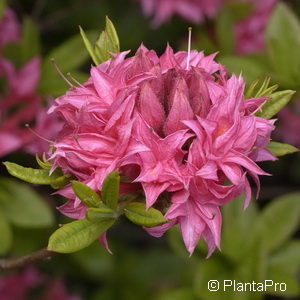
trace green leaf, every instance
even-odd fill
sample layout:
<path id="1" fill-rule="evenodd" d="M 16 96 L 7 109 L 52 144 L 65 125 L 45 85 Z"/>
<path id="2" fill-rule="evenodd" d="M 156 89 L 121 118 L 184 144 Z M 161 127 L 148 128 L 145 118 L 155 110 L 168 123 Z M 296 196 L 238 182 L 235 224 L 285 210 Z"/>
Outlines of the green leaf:
<path id="1" fill-rule="evenodd" d="M 216 32 L 219 45 L 222 50 L 222 53 L 226 54 L 230 54 L 233 52 L 234 48 L 233 24 L 233 20 L 232 16 L 228 10 L 225 9 L 221 11 L 221 12 L 216 19 Z"/>
<path id="2" fill-rule="evenodd" d="M 235 276 L 242 282 L 262 282 L 266 278 L 267 264 L 266 254 L 263 248 L 263 243 L 259 237 L 256 241 L 255 246 L 253 243 L 249 248 L 248 244 L 246 249 L 247 255 L 243 259 L 243 260 L 236 264 Z"/>
<path id="3" fill-rule="evenodd" d="M 274 85 L 270 86 L 270 77 L 266 77 L 259 89 L 257 91 L 257 88 L 258 80 L 257 80 L 251 84 L 247 91 L 246 96 L 246 98 L 252 98 L 265 97 L 269 97 L 277 90 L 278 86 L 276 85 Z"/>
<path id="4" fill-rule="evenodd" d="M 295 93 L 295 91 L 290 90 L 287 90 L 283 91 L 274 92 L 262 107 L 261 111 L 259 111 L 255 114 L 258 116 L 266 119 L 270 119 L 280 111 L 284 106 L 288 104 L 292 97 Z"/>
<path id="5" fill-rule="evenodd" d="M 45 153 L 43 155 L 42 161 L 40 158 L 37 152 L 36 154 L 36 160 L 38 164 L 41 168 L 49 171 L 51 168 L 52 164 L 46 160 Z"/>
<path id="6" fill-rule="evenodd" d="M 6 167 L 8 172 L 13 176 L 18 178 L 24 181 L 35 184 L 51 184 L 58 176 L 55 174 L 49 175 L 49 171 L 47 170 L 40 169 L 26 168 L 17 164 L 9 162 L 4 162 L 5 167 Z"/>
<path id="7" fill-rule="evenodd" d="M 119 193 L 120 177 L 118 173 L 119 172 L 114 171 L 107 175 L 102 185 L 102 197 L 103 201 L 106 205 L 114 210 L 117 208 L 117 204 L 119 199 Z"/>
<path id="8" fill-rule="evenodd" d="M 116 212 L 102 203 L 102 204 L 98 205 L 100 206 L 96 208 L 89 208 L 86 213 L 87 220 L 94 221 L 101 219 L 109 218 L 110 219 L 116 219 L 117 217 L 117 216 Z"/>
<path id="9" fill-rule="evenodd" d="M 88 246 L 98 238 L 112 226 L 115 221 L 114 219 L 109 219 L 105 218 L 97 221 L 92 221 L 85 219 L 78 220 L 64 225 L 52 234 L 49 240 L 48 246 L 48 250 L 60 253 L 70 253 L 78 251 Z"/>
<path id="10" fill-rule="evenodd" d="M 0 212 L 0 234 L 1 232 L 0 239 L 0 255 L 6 254 L 10 249 L 12 244 L 13 237 L 11 227 L 7 220 L 5 216 Z"/>
<path id="11" fill-rule="evenodd" d="M 300 150 L 291 145 L 274 141 L 272 141 L 268 144 L 267 148 L 271 151 L 273 155 L 278 157 L 294 153 L 299 151 Z"/>
<path id="12" fill-rule="evenodd" d="M 159 210 L 153 208 L 149 208 L 147 211 L 144 203 L 136 202 L 131 202 L 124 207 L 124 212 L 126 217 L 132 222 L 138 225 L 149 227 L 151 227 L 162 224 L 162 223 L 166 223 L 167 221 Z"/>
<path id="13" fill-rule="evenodd" d="M 40 55 L 40 44 L 39 33 L 38 28 L 37 28 L 35 23 L 28 17 L 27 17 L 23 20 L 22 33 L 21 48 L 22 62 L 25 63 L 29 60 L 36 56 Z"/>
<path id="14" fill-rule="evenodd" d="M 11 175 L 29 183 L 45 185 L 52 185 L 56 188 L 59 188 L 67 184 L 71 175 L 67 174 L 62 176 L 60 172 L 56 171 L 49 175 L 49 171 L 48 170 L 40 169 L 26 168 L 17 164 L 9 162 L 2 163 L 6 166 L 7 170 Z"/>
<path id="15" fill-rule="evenodd" d="M 3 213 L 12 223 L 18 226 L 23 227 L 48 227 L 52 225 L 54 221 L 52 210 L 50 208 L 40 196 L 29 186 L 25 184 L 17 182 L 11 179 L 5 178 L 1 178 L 0 183 L 0 206 Z"/>
<path id="16" fill-rule="evenodd" d="M 247 249 L 247 243 L 245 240 L 245 236 L 247 236 L 251 233 L 253 224 L 256 220 L 258 212 L 257 211 L 257 206 L 253 200 L 245 211 L 243 208 L 244 202 L 242 196 L 228 203 L 222 207 L 223 218 L 222 233 L 222 243 L 221 245 L 222 253 L 232 261 L 235 262 L 239 262 L 248 256 L 248 252 L 252 250 Z M 244 252 L 239 250 L 244 247 Z"/>
<path id="17" fill-rule="evenodd" d="M 84 42 L 85 46 L 93 61 L 97 65 L 111 58 L 110 53 L 120 53 L 120 48 L 118 36 L 114 26 L 110 19 L 106 16 L 106 23 L 105 30 L 102 31 L 94 46 L 86 35 L 83 29 L 79 25 L 81 36 Z"/>
<path id="18" fill-rule="evenodd" d="M 269 268 L 275 269 L 274 268 L 282 270 L 285 273 L 289 273 L 295 276 L 300 269 L 300 241 L 298 240 L 291 240 L 283 245 L 280 249 L 269 258 L 268 262 Z"/>
<path id="19" fill-rule="evenodd" d="M 99 64 L 109 59 L 110 57 L 108 50 L 108 43 L 109 38 L 106 33 L 105 31 L 102 31 L 97 41 L 96 41 L 94 49 L 97 60 L 99 63 Z"/>
<path id="20" fill-rule="evenodd" d="M 292 193 L 275 198 L 262 212 L 259 216 L 253 228 L 251 236 L 249 234 L 249 240 L 255 240 L 255 236 L 260 236 L 262 240 L 263 244 L 263 248 L 266 253 L 270 252 L 281 246 L 297 229 L 299 224 L 300 218 L 300 192 Z"/>
<path id="21" fill-rule="evenodd" d="M 78 181 L 73 181 L 71 182 L 73 190 L 77 197 L 86 205 L 90 207 L 98 207 L 100 204 L 101 200 L 98 194 L 92 189 L 86 185 Z"/>
<path id="22" fill-rule="evenodd" d="M 269 59 L 272 67 L 276 74 L 286 86 L 293 88 L 299 86 L 300 82 L 299 78 L 300 58 L 299 54 L 300 44 L 300 25 L 296 16 L 288 6 L 281 2 L 277 4 L 268 23 L 265 35 L 265 40 L 267 51 L 267 56 Z"/>
<path id="23" fill-rule="evenodd" d="M 101 63 L 101 62 L 100 58 L 99 60 L 95 52 L 95 50 L 92 45 L 92 44 L 87 36 L 81 26 L 79 26 L 81 36 L 83 40 L 85 46 L 95 65 L 97 65 Z"/>
<path id="24" fill-rule="evenodd" d="M 275 283 L 282 283 L 286 284 L 286 291 L 284 291 L 285 287 L 284 286 L 282 287 L 283 291 L 281 291 L 278 285 L 276 291 L 274 286 L 270 287 L 267 288 L 267 294 L 278 295 L 283 295 L 287 297 L 295 297 L 299 296 L 300 291 L 300 287 L 297 276 L 290 274 L 290 272 L 287 272 L 283 269 L 270 267 L 266 276 L 267 280 L 271 280 Z"/>
<path id="25" fill-rule="evenodd" d="M 52 188 L 57 189 L 59 189 L 67 185 L 73 177 L 73 175 L 71 174 L 64 174 L 66 175 L 62 175 L 58 177 L 50 184 Z"/>
<path id="26" fill-rule="evenodd" d="M 114 26 L 111 20 L 106 16 L 106 26 L 105 30 L 110 39 L 111 45 L 111 50 L 113 53 L 117 53 L 120 52 L 120 44 L 119 40 L 118 35 Z"/>
<path id="27" fill-rule="evenodd" d="M 110 19 L 106 16 L 106 25 L 105 30 L 101 32 L 99 37 L 95 44 L 95 46 L 94 50 L 99 62 L 103 62 L 111 58 L 110 52 L 111 53 L 118 53 L 120 52 L 120 48 L 118 36 L 114 26 Z"/>
<path id="28" fill-rule="evenodd" d="M 256 80 L 251 83 L 251 84 L 246 87 L 245 94 L 245 99 L 252 98 L 256 94 L 255 92 L 257 88 L 259 81 L 260 80 Z"/>

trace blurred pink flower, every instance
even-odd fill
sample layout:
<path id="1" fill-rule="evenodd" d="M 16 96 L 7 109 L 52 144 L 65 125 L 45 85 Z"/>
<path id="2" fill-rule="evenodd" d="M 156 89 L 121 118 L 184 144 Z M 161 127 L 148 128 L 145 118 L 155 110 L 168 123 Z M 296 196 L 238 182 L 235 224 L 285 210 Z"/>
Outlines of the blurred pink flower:
<path id="1" fill-rule="evenodd" d="M 36 269 L 29 268 L 19 273 L 12 274 L 5 276 L 1 275 L 0 280 L 0 300 L 24 300 L 27 293 L 41 283 L 43 279 L 40 274 Z"/>
<path id="2" fill-rule="evenodd" d="M 163 23 L 167 22 L 171 18 L 173 14 L 177 14 L 183 18 L 193 23 L 198 24 L 203 21 L 204 17 L 214 17 L 219 9 L 220 5 L 224 0 L 139 0 L 141 2 L 144 13 L 148 16 L 155 16 L 152 23 L 154 27 L 157 27 Z"/>
<path id="3" fill-rule="evenodd" d="M 38 299 L 39 300 L 81 300 L 81 297 L 76 295 L 72 295 L 68 292 L 64 283 L 62 279 L 56 278 L 55 279 L 49 280 L 47 282 L 45 286 L 44 287 L 42 294 Z"/>
<path id="4" fill-rule="evenodd" d="M 20 26 L 15 14 L 11 9 L 7 8 L 4 12 L 2 17 L 0 20 L 0 49 L 2 49 L 7 43 L 14 42 L 18 42 L 20 38 Z"/>
<path id="5" fill-rule="evenodd" d="M 54 116 L 47 114 L 47 108 L 40 106 L 35 114 L 34 124 L 31 128 L 34 130 L 35 134 L 31 132 L 30 140 L 28 142 L 23 148 L 25 151 L 34 155 L 37 153 L 40 155 L 49 151 L 49 143 L 52 143 L 52 139 L 54 140 L 59 132 L 62 128 L 62 123 L 60 119 Z M 34 135 L 37 134 L 38 136 Z"/>
<path id="6" fill-rule="evenodd" d="M 7 60 L 0 52 L 0 79 L 3 85 L 0 96 L 0 157 L 8 154 L 14 151 L 23 150 L 33 154 L 37 153 L 41 154 L 49 150 L 49 143 L 44 140 L 51 139 L 56 136 L 62 125 L 58 119 L 47 114 L 43 104 L 41 95 L 38 92 L 38 84 L 40 79 L 41 63 L 40 57 L 35 57 L 25 63 L 24 65 L 17 69 L 12 61 Z M 20 25 L 14 13 L 11 9 L 7 8 L 0 22 L 0 49 L 6 44 L 10 42 L 18 42 L 20 39 Z M 31 126 L 32 130 L 36 132 L 36 135 L 24 127 L 27 123 Z"/>
<path id="7" fill-rule="evenodd" d="M 6 89 L 0 99 L 1 103 L 0 112 L 0 135 L 1 139 L 0 156 L 3 156 L 11 152 L 19 149 L 29 142 L 33 135 L 25 128 L 24 124 L 31 122 L 34 118 L 39 106 L 40 98 L 36 93 L 36 89 L 39 78 L 39 74 L 40 62 L 39 58 L 35 58 L 28 62 L 21 69 L 16 70 L 12 63 L 3 58 L 0 58 L 0 76 L 6 80 Z"/>
<path id="8" fill-rule="evenodd" d="M 279 122 L 278 129 L 276 132 L 280 140 L 286 143 L 288 143 L 297 147 L 300 148 L 300 135 L 299 131 L 300 125 L 300 100 L 298 99 L 293 102 L 287 107 L 286 107 L 281 111 L 280 112 L 278 116 L 279 118 Z"/>
<path id="9" fill-rule="evenodd" d="M 206 56 L 201 52 L 193 51 L 189 53 L 181 51 L 174 54 L 170 46 L 160 58 L 154 51 L 141 46 L 133 57 L 125 58 L 128 52 L 118 53 L 114 58 L 91 69 L 91 77 L 86 83 L 78 87 L 72 87 L 67 93 L 56 100 L 50 111 L 58 113 L 66 122 L 54 145 L 56 150 L 50 158 L 53 162 L 53 169 L 60 166 L 64 172 L 73 174 L 81 181 L 96 190 L 101 190 L 102 182 L 108 173 L 116 169 L 135 184 L 139 183 L 145 194 L 147 208 L 153 205 L 163 208 L 169 223 L 153 228 L 145 228 L 149 233 L 159 237 L 170 227 L 178 223 L 187 249 L 191 254 L 201 236 L 205 239 L 209 247 L 209 256 L 220 243 L 221 217 L 219 207 L 245 192 L 245 207 L 249 204 L 251 193 L 248 174 L 254 179 L 259 189 L 259 175 L 268 175 L 254 162 L 275 159 L 266 148 L 269 141 L 274 121 L 257 117 L 252 113 L 267 99 L 263 98 L 244 99 L 244 80 L 240 77 L 228 77 L 223 66 L 214 61 L 215 55 Z M 59 208 L 62 213 L 75 218 L 83 218 L 86 208 L 68 186 L 59 192 L 71 199 L 64 206 Z"/>
<path id="10" fill-rule="evenodd" d="M 226 5 L 226 2 L 243 2 L 252 4 L 251 12 L 248 16 L 239 21 L 234 24 L 234 32 L 236 45 L 235 49 L 237 54 L 249 54 L 261 51 L 264 49 L 264 31 L 274 7 L 278 0 L 198 0 L 140 0 L 145 15 L 154 17 L 152 23 L 155 28 L 166 22 L 175 14 L 176 14 L 192 23 L 198 24 L 202 22 L 205 16 L 211 18 L 216 16 L 219 10 Z"/>
<path id="11" fill-rule="evenodd" d="M 0 95 L 0 100 L 1 104 L 0 111 L 0 157 L 21 149 L 33 154 L 37 153 L 41 154 L 49 149 L 48 143 L 44 140 L 36 136 L 25 127 L 26 122 L 31 124 L 33 130 L 42 137 L 50 139 L 57 135 L 62 126 L 58 119 L 48 115 L 42 105 L 40 96 L 37 92 L 37 87 L 40 77 L 40 58 L 36 57 L 29 61 L 19 69 L 17 71 L 11 62 L 3 58 L 0 58 L 0 79 L 3 78 L 5 83 L 4 95 Z"/>
<path id="12" fill-rule="evenodd" d="M 261 51 L 264 49 L 264 33 L 265 29 L 277 0 L 238 0 L 244 2 L 249 2 L 253 4 L 252 11 L 248 17 L 237 22 L 234 27 L 236 42 L 236 52 L 239 54 L 249 54 Z"/>
<path id="13" fill-rule="evenodd" d="M 5 276 L 1 274 L 0 283 L 0 300 L 23 300 L 27 299 L 38 300 L 54 300 L 80 300 L 81 298 L 77 296 L 73 296 L 68 293 L 65 286 L 63 281 L 58 278 L 51 279 L 46 275 L 41 273 L 37 270 L 33 268 L 28 268 L 20 272 L 15 273 Z M 36 295 L 35 297 L 31 296 L 34 294 Z"/>

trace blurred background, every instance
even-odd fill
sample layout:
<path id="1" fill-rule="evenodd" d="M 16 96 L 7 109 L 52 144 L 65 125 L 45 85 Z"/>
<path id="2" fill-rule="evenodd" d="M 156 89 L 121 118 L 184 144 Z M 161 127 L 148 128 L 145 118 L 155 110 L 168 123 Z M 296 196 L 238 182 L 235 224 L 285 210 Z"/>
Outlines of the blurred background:
<path id="1" fill-rule="evenodd" d="M 53 99 L 66 91 L 69 87 L 54 69 L 50 61 L 52 56 L 63 73 L 69 73 L 82 83 L 88 78 L 91 61 L 79 34 L 79 24 L 92 40 L 96 40 L 100 30 L 104 28 L 105 16 L 109 16 L 118 31 L 122 50 L 130 49 L 133 55 L 141 43 L 161 54 L 168 43 L 176 50 L 187 49 L 188 26 L 193 26 L 192 47 L 207 54 L 218 52 L 217 61 L 223 63 L 230 72 L 242 73 L 249 85 L 257 79 L 271 78 L 271 82 L 279 85 L 279 90 L 291 89 L 296 91 L 292 102 L 279 115 L 273 139 L 300 147 L 300 44 L 300 0 L 283 1 L 245 0 L 215 1 L 213 13 L 204 11 L 202 19 L 196 21 L 177 12 L 158 18 L 155 11 L 147 15 L 145 0 L 50 0 L 0 1 L 0 161 L 7 160 L 36 168 L 35 152 L 41 154 L 47 150 L 47 143 L 23 126 L 27 122 L 37 134 L 51 140 L 61 127 L 60 120 L 50 119 L 45 112 Z M 223 208 L 222 252 L 217 251 L 207 260 L 205 244 L 201 242 L 191 258 L 185 249 L 178 230 L 174 228 L 162 238 L 158 239 L 148 236 L 141 228 L 123 220 L 109 232 L 109 242 L 113 255 L 106 252 L 98 243 L 71 255 L 58 255 L 49 260 L 21 270 L 13 270 L 0 273 L 0 300 L 68 300 L 153 299 L 157 300 L 228 299 L 300 299 L 300 247 L 299 234 L 300 206 L 300 155 L 296 153 L 280 158 L 276 163 L 262 163 L 263 169 L 274 175 L 260 179 L 262 187 L 258 201 L 254 200 L 246 211 L 242 211 L 242 202 L 239 198 Z M 24 255 L 45 247 L 51 233 L 57 228 L 57 224 L 69 221 L 54 209 L 66 201 L 54 194 L 51 188 L 30 186 L 10 177 L 1 164 L 0 191 L 0 254 L 2 258 Z M 207 291 L 207 282 L 211 279 L 233 279 L 244 282 L 261 281 L 268 279 L 287 284 L 287 291 L 228 293 Z"/>

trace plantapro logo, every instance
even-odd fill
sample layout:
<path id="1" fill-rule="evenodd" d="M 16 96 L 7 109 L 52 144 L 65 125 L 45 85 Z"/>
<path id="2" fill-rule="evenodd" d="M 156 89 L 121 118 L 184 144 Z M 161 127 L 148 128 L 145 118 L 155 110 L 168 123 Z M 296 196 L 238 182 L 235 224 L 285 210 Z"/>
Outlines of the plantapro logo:
<path id="1" fill-rule="evenodd" d="M 280 292 L 284 292 L 288 289 L 286 283 L 280 282 L 282 283 L 275 282 L 272 280 L 265 280 L 261 282 L 254 282 L 256 281 L 248 282 L 240 282 L 236 280 L 226 280 L 226 279 L 222 281 L 214 280 L 212 280 L 208 281 L 208 290 L 212 292 L 220 291 L 229 292 L 264 292 L 269 291 Z"/>

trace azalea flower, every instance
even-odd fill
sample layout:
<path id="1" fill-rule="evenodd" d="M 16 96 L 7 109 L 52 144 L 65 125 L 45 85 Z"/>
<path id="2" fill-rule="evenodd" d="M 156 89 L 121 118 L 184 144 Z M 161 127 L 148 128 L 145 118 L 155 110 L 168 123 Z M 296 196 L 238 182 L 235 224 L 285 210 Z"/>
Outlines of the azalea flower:
<path id="1" fill-rule="evenodd" d="M 298 130 L 294 130 L 297 128 L 300 128 L 300 100 L 298 99 L 297 99 L 288 106 L 283 109 L 278 113 L 279 123 L 277 132 L 279 140 L 280 139 L 286 143 L 291 144 L 299 148 L 300 148 L 300 135 Z"/>
<path id="2" fill-rule="evenodd" d="M 229 2 L 242 2 L 251 4 L 251 8 L 249 15 L 240 20 L 235 22 L 233 27 L 235 39 L 235 52 L 238 54 L 249 54 L 261 51 L 264 49 L 264 32 L 269 19 L 278 0 L 196 0 L 140 0 L 145 16 L 153 16 L 152 26 L 157 27 L 170 20 L 173 15 L 176 14 L 191 23 L 198 24 L 202 22 L 205 17 L 212 18 L 217 17 L 217 13 Z"/>
<path id="3" fill-rule="evenodd" d="M 183 18 L 193 23 L 198 24 L 203 21 L 204 17 L 211 17 L 215 16 L 221 4 L 224 0 L 140 0 L 142 5 L 143 10 L 146 16 L 155 16 L 152 23 L 154 27 L 157 27 L 163 23 L 167 22 L 171 18 L 173 14 L 177 14 Z"/>
<path id="4" fill-rule="evenodd" d="M 17 69 L 12 61 L 10 61 L 0 54 L 0 79 L 3 84 L 3 88 L 0 95 L 0 157 L 4 156 L 14 151 L 23 150 L 32 154 L 42 154 L 49 150 L 49 144 L 46 140 L 55 137 L 61 128 L 61 124 L 59 120 L 47 114 L 43 104 L 42 99 L 37 90 L 40 78 L 41 66 L 41 61 L 40 57 L 35 57 L 25 63 L 24 65 Z M 20 38 L 20 26 L 13 11 L 9 8 L 5 10 L 4 15 L 0 22 L 0 49 L 10 42 L 18 42 Z M 31 127 L 31 131 L 24 125 L 28 123 Z"/>
<path id="5" fill-rule="evenodd" d="M 37 87 L 40 76 L 40 58 L 36 57 L 24 64 L 18 71 L 13 64 L 4 58 L 0 58 L 0 79 L 5 79 L 6 87 L 3 95 L 0 95 L 0 139 L 1 143 L 0 152 L 0 157 L 17 150 L 24 149 L 28 152 L 33 154 L 37 153 L 41 154 L 49 149 L 49 143 L 38 137 L 26 128 L 25 124 L 34 122 L 33 129 L 37 134 L 46 138 L 53 138 L 61 128 L 59 121 L 51 116 L 47 115 L 46 111 L 41 102 L 41 97 L 37 92 Z"/>
<path id="6" fill-rule="evenodd" d="M 234 25 L 234 29 L 236 44 L 236 52 L 239 54 L 249 54 L 261 51 L 264 49 L 264 32 L 277 0 L 263 0 L 265 1 L 257 0 L 244 0 L 244 2 L 250 2 L 252 5 L 252 10 L 249 16 L 239 21 Z"/>
<path id="7" fill-rule="evenodd" d="M 188 52 L 180 51 L 175 54 L 169 45 L 164 54 L 160 57 L 153 51 L 142 45 L 132 57 L 126 58 L 127 52 L 118 53 L 111 59 L 91 69 L 90 79 L 82 85 L 73 87 L 64 95 L 56 99 L 49 112 L 59 114 L 64 120 L 64 126 L 54 145 L 56 150 L 49 159 L 53 162 L 53 170 L 59 166 L 64 172 L 73 174 L 81 181 L 97 191 L 101 190 L 103 181 L 107 174 L 115 170 L 132 182 L 132 190 L 143 189 L 147 208 L 153 206 L 161 210 L 169 222 L 153 228 L 145 228 L 151 235 L 160 236 L 174 224 L 179 224 L 187 250 L 191 253 L 202 236 L 208 245 L 208 256 L 220 245 L 221 218 L 220 207 L 241 194 L 245 193 L 245 208 L 250 203 L 251 191 L 248 176 L 252 177 L 259 188 L 259 175 L 268 175 L 255 162 L 276 159 L 266 148 L 275 122 L 258 117 L 253 114 L 267 99 L 263 98 L 244 99 L 244 81 L 241 77 L 229 76 L 223 66 L 214 61 L 215 55 L 205 56 L 203 52 L 193 51 Z M 65 205 L 59 208 L 61 212 L 74 218 L 83 218 L 86 210 L 85 206 L 74 194 L 69 186 L 58 192 L 70 199 Z M 124 181 L 121 185 L 121 193 L 127 193 L 124 185 L 129 183 Z"/>
<path id="8" fill-rule="evenodd" d="M 29 299 L 42 300 L 52 299 L 61 300 L 80 300 L 81 298 L 77 296 L 70 295 L 66 289 L 64 282 L 59 278 L 49 279 L 46 275 L 41 273 L 37 270 L 33 268 L 27 268 L 22 271 L 5 276 L 1 275 L 0 286 L 0 290 L 1 300 L 20 300 Z M 35 295 L 33 298 L 33 294 Z"/>
<path id="9" fill-rule="evenodd" d="M 7 8 L 4 12 L 1 19 L 0 20 L 0 49 L 4 49 L 2 48 L 7 44 L 11 42 L 18 42 L 20 38 L 20 26 L 15 14 L 11 9 Z"/>

